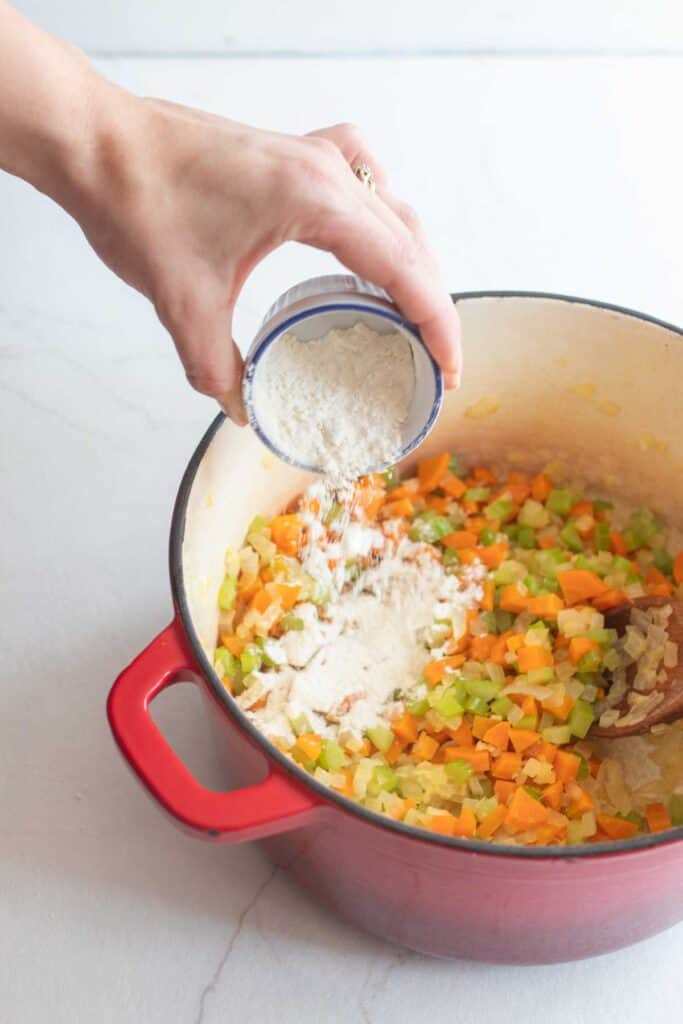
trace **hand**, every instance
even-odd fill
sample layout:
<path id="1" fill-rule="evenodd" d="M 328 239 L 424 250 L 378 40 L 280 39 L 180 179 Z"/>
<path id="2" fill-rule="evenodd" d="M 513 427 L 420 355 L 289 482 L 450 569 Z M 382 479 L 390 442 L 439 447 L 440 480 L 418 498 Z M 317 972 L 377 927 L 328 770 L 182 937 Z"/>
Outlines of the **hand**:
<path id="1" fill-rule="evenodd" d="M 241 357 L 232 338 L 232 313 L 242 285 L 255 264 L 284 241 L 295 240 L 332 252 L 347 268 L 387 290 L 407 317 L 420 327 L 425 341 L 444 370 L 447 386 L 455 386 L 460 365 L 459 321 L 451 300 L 439 281 L 435 264 L 415 214 L 387 191 L 384 173 L 354 127 L 341 125 L 301 137 L 263 131 L 164 101 L 139 99 L 114 89 L 113 109 L 107 119 L 115 131 L 101 133 L 95 165 L 71 206 L 94 250 L 115 273 L 149 298 L 174 341 L 192 387 L 215 398 L 236 422 L 245 422 L 240 393 Z M 350 169 L 362 161 L 373 168 L 378 188 L 375 194 L 360 183 Z"/>

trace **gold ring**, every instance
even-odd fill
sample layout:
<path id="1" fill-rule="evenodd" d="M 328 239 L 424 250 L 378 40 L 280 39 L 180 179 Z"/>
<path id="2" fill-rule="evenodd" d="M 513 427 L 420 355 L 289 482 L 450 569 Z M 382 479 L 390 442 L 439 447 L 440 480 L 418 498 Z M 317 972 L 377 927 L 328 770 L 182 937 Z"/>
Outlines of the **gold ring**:
<path id="1" fill-rule="evenodd" d="M 374 175 L 371 168 L 366 163 L 361 163 L 355 168 L 354 173 L 360 182 L 367 187 L 370 191 L 374 192 L 376 187 L 375 182 Z"/>

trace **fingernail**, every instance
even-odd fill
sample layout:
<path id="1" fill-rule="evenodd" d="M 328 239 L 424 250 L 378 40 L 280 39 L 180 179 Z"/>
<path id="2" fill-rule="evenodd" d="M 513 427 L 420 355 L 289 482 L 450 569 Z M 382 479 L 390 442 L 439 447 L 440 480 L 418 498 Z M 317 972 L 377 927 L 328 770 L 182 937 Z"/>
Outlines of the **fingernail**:
<path id="1" fill-rule="evenodd" d="M 457 390 L 460 386 L 461 380 L 459 371 L 444 371 L 443 376 L 445 388 L 449 390 Z"/>
<path id="2" fill-rule="evenodd" d="M 241 393 L 241 389 L 237 388 L 220 397 L 218 400 L 221 407 L 227 416 L 237 425 L 242 427 L 247 425 L 248 420 Z"/>

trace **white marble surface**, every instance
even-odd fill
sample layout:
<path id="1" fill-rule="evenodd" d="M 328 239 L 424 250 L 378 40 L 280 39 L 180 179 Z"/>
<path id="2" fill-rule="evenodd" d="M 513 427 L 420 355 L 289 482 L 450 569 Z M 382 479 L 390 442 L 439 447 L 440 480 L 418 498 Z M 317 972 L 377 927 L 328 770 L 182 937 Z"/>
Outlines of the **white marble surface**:
<path id="1" fill-rule="evenodd" d="M 0 546 L 0 631 L 4 667 L 0 721 L 0 1011 L 1 1024 L 259 1022 L 392 1024 L 430 1018 L 468 1024 L 515 1014 L 530 1024 L 669 1022 L 681 1018 L 683 925 L 638 947 L 588 962 L 553 967 L 511 968 L 432 961 L 388 946 L 336 921 L 272 870 L 256 846 L 225 848 L 203 845 L 173 831 L 126 772 L 107 731 L 103 704 L 113 677 L 169 619 L 166 543 L 171 504 L 183 468 L 214 408 L 186 388 L 171 347 L 149 308 L 96 262 L 73 223 L 22 184 L 3 177 L 0 182 L 0 459 L 2 487 Z M 396 188 L 423 212 L 452 288 L 523 287 L 570 292 L 621 302 L 681 324 L 681 141 L 676 126 L 683 76 L 680 59 L 471 60 L 448 61 L 120 61 L 102 65 L 108 73 L 142 92 L 162 94 L 282 129 L 300 130 L 346 117 L 363 123 L 393 173 Z M 235 327 L 245 341 L 267 305 L 289 283 L 330 266 L 319 253 L 289 248 L 260 268 L 245 289 Z M 189 764 L 207 781 L 218 780 L 194 693 L 179 686 L 157 713 Z"/>

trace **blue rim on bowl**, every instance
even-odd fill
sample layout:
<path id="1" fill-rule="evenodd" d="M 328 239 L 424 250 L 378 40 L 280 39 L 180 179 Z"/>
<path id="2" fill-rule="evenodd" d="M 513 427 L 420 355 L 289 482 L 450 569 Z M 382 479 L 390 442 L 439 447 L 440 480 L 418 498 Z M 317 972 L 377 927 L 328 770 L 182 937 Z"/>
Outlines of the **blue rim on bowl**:
<path id="1" fill-rule="evenodd" d="M 283 451 L 270 439 L 256 416 L 253 392 L 255 376 L 260 362 L 272 344 L 284 333 L 297 323 L 325 313 L 351 310 L 380 317 L 397 325 L 411 336 L 423 350 L 427 357 L 434 376 L 434 396 L 428 419 L 417 435 L 403 447 L 392 463 L 401 461 L 420 445 L 434 426 L 442 405 L 444 389 L 442 371 L 426 346 L 417 328 L 398 314 L 390 310 L 367 304 L 336 302 L 313 306 L 297 313 L 279 323 L 257 343 L 248 356 L 245 365 L 243 384 L 243 397 L 250 425 L 263 444 L 281 460 L 293 466 L 315 474 L 321 474 L 322 470 L 298 461 Z M 380 472 L 388 468 L 389 463 L 367 468 L 366 473 Z"/>

